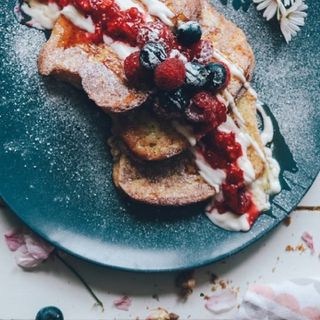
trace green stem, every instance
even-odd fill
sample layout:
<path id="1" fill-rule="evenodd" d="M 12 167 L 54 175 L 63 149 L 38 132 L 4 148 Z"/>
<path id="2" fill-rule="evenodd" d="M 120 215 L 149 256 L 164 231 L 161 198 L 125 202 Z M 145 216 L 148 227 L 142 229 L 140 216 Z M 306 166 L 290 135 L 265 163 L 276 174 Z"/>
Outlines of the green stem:
<path id="1" fill-rule="evenodd" d="M 75 268 L 68 263 L 57 251 L 56 249 L 54 252 L 54 255 L 72 272 L 80 281 L 85 287 L 90 294 L 96 302 L 96 305 L 100 306 L 102 309 L 103 312 L 104 310 L 104 306 L 100 299 L 99 299 L 87 283 L 86 281 Z"/>

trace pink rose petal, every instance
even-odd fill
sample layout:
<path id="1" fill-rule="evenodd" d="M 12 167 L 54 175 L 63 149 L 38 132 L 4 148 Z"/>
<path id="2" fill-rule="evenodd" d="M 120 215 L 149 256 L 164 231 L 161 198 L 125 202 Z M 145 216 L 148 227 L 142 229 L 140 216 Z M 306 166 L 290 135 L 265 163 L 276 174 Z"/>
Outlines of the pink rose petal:
<path id="1" fill-rule="evenodd" d="M 4 234 L 5 240 L 7 245 L 10 250 L 14 252 L 24 244 L 24 236 L 21 229 L 16 229 L 14 230 L 8 231 L 8 232 Z"/>
<path id="2" fill-rule="evenodd" d="M 127 296 L 124 296 L 114 300 L 113 303 L 116 308 L 120 310 L 127 311 L 128 311 L 130 306 L 131 306 L 132 302 L 131 298 Z"/>
<path id="3" fill-rule="evenodd" d="M 304 232 L 301 237 L 301 238 L 305 243 L 309 249 L 310 249 L 312 254 L 315 252 L 314 245 L 314 243 L 313 238 L 311 234 L 307 232 Z"/>
<path id="4" fill-rule="evenodd" d="M 50 253 L 54 250 L 54 248 L 35 235 L 29 232 L 25 232 L 21 229 L 15 230 L 5 233 L 5 239 L 7 244 L 10 250 L 16 252 L 15 257 L 16 262 L 20 267 L 27 268 L 33 268 L 37 266 L 49 257 Z"/>
<path id="5" fill-rule="evenodd" d="M 224 289 L 216 292 L 208 299 L 205 305 L 206 308 L 211 311 L 215 313 L 223 313 L 229 311 L 235 307 L 237 303 L 237 298 L 235 293 L 229 289 Z"/>
<path id="6" fill-rule="evenodd" d="M 55 248 L 46 243 L 41 239 L 36 237 L 32 234 L 25 234 L 25 242 L 28 252 L 35 258 L 33 259 L 42 260 L 46 260 L 54 249 Z"/>

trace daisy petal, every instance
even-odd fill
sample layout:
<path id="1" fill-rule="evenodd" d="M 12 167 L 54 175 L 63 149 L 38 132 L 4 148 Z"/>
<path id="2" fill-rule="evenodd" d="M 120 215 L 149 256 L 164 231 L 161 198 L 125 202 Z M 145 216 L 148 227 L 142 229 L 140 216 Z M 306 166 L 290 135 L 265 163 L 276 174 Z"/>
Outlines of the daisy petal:
<path id="1" fill-rule="evenodd" d="M 264 0 L 266 1 L 262 2 L 256 7 L 258 11 L 264 10 L 264 9 L 268 7 L 273 0 Z"/>
<path id="2" fill-rule="evenodd" d="M 277 5 L 275 3 L 271 3 L 273 4 L 269 4 L 271 5 L 267 7 L 263 14 L 263 17 L 265 17 L 267 21 L 268 21 L 273 18 L 276 13 L 277 9 Z"/>

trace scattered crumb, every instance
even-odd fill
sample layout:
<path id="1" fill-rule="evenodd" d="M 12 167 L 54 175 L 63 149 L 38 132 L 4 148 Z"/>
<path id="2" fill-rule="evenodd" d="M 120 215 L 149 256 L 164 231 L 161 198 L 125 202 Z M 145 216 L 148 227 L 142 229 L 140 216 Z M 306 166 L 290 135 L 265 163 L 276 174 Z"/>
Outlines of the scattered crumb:
<path id="1" fill-rule="evenodd" d="M 291 223 L 291 218 L 292 217 L 288 216 L 283 220 L 283 223 L 286 224 L 284 225 L 288 227 Z"/>
<path id="2" fill-rule="evenodd" d="M 154 299 L 158 301 L 159 301 L 159 295 L 157 294 L 153 294 L 152 297 Z"/>
<path id="3" fill-rule="evenodd" d="M 276 269 L 275 266 L 274 268 L 273 266 L 272 273 L 274 273 Z"/>
<path id="4" fill-rule="evenodd" d="M 169 313 L 166 309 L 160 307 L 156 309 L 155 309 L 151 312 L 147 318 L 147 320 L 175 320 L 179 319 L 179 316 L 177 314 L 173 313 Z"/>
<path id="5" fill-rule="evenodd" d="M 227 287 L 227 283 L 223 280 L 221 280 L 220 279 L 219 284 L 221 288 L 221 289 L 225 289 Z"/>
<path id="6" fill-rule="evenodd" d="M 285 249 L 285 251 L 289 252 L 298 251 L 301 253 L 306 251 L 306 249 L 304 245 L 302 244 L 296 246 L 295 247 L 291 245 L 287 245 Z"/>
<path id="7" fill-rule="evenodd" d="M 210 283 L 212 284 L 216 284 L 216 279 L 217 281 L 218 277 L 215 273 L 211 273 L 210 276 Z"/>
<path id="8" fill-rule="evenodd" d="M 196 282 L 194 276 L 194 270 L 189 271 L 180 273 L 179 273 L 177 277 L 176 278 L 176 286 L 179 290 L 179 294 L 182 298 L 186 299 L 189 295 L 191 295 L 196 285 Z"/>

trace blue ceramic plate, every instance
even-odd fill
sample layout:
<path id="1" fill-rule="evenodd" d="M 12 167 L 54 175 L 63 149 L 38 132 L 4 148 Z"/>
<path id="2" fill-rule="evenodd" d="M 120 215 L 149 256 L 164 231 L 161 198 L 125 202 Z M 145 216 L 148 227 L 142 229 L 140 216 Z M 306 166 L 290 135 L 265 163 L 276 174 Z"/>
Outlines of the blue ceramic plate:
<path id="1" fill-rule="evenodd" d="M 110 134 L 110 122 L 107 116 L 90 102 L 82 92 L 55 80 L 42 78 L 37 74 L 36 61 L 39 50 L 45 40 L 45 33 L 17 24 L 13 15 L 14 1 L 5 0 L 0 3 L 1 25 L 1 76 L 0 80 L 1 96 L 0 131 L 0 194 L 13 211 L 31 228 L 56 246 L 78 256 L 100 264 L 128 270 L 151 271 L 175 270 L 200 266 L 223 258 L 239 251 L 255 241 L 272 229 L 294 208 L 311 185 L 319 170 L 320 164 L 320 124 L 319 111 L 320 91 L 318 22 L 320 18 L 317 1 L 309 1 L 309 14 L 306 25 L 296 38 L 287 46 L 280 34 L 277 23 L 267 23 L 251 4 L 247 12 L 237 10 L 230 4 L 214 3 L 225 15 L 237 23 L 246 32 L 255 52 L 257 62 L 254 85 L 261 97 L 269 106 L 278 122 L 281 134 L 276 126 L 275 153 L 282 166 L 282 192 L 273 199 L 271 211 L 261 216 L 249 233 L 235 233 L 222 230 L 212 225 L 203 213 L 202 205 L 176 209 L 160 209 L 134 204 L 121 196 L 114 187 L 111 176 L 112 159 L 106 142 Z M 236 0 L 234 6 L 242 3 Z"/>

